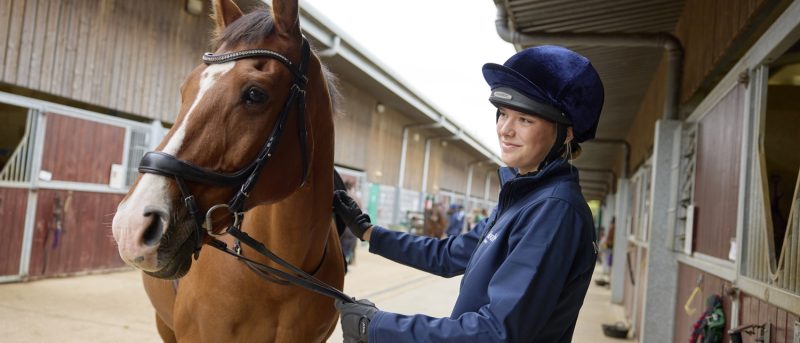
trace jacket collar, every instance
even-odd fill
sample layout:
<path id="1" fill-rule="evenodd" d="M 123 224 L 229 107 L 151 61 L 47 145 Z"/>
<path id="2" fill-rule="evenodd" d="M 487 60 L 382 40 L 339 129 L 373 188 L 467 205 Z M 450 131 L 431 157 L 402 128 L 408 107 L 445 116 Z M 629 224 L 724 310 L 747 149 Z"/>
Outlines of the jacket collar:
<path id="1" fill-rule="evenodd" d="M 577 181 L 578 171 L 572 165 L 562 158 L 558 158 L 548 164 L 541 170 L 523 175 L 519 175 L 517 168 L 505 167 L 501 167 L 498 171 L 501 188 L 505 186 L 510 181 L 517 179 L 534 182 L 554 176 L 567 174 L 568 175 L 574 175 L 574 177 Z"/>

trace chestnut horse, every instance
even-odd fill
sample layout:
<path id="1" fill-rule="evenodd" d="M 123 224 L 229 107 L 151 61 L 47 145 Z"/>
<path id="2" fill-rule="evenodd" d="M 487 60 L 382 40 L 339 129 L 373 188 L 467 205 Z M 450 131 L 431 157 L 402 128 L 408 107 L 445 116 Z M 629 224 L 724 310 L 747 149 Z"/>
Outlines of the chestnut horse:
<path id="1" fill-rule="evenodd" d="M 193 69 L 181 86 L 182 103 L 177 121 L 156 150 L 145 155 L 139 168 L 142 173 L 119 206 L 111 227 L 122 259 L 144 272 L 144 287 L 156 311 L 156 325 L 163 341 L 208 342 L 322 342 L 333 332 L 338 315 L 330 298 L 278 280 L 267 281 L 238 259 L 203 244 L 235 246 L 239 243 L 232 230 L 246 233 L 285 260 L 338 290 L 343 287 L 344 265 L 339 240 L 331 221 L 334 139 L 332 102 L 325 69 L 311 51 L 299 28 L 297 1 L 274 1 L 272 10 L 260 9 L 244 15 L 231 0 L 213 0 L 217 51 L 203 56 L 204 63 Z M 281 271 L 288 269 L 257 254 L 255 250 L 243 245 L 240 255 Z"/>

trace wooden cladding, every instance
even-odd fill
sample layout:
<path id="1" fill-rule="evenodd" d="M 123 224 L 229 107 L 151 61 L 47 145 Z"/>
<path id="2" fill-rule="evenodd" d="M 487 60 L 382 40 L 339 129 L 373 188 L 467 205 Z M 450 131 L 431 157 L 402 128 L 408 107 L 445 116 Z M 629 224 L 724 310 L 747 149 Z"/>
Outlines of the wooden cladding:
<path id="1" fill-rule="evenodd" d="M 684 65 L 681 101 L 686 101 L 707 82 L 706 78 L 728 58 L 727 63 L 731 63 L 740 56 L 729 56 L 731 53 L 739 55 L 746 51 L 747 46 L 733 46 L 737 42 L 748 40 L 744 35 L 761 34 L 757 32 L 748 32 L 761 11 L 773 9 L 766 3 L 774 3 L 778 1 L 758 0 L 738 0 L 730 1 L 708 0 L 687 1 L 683 13 L 676 26 L 675 33 L 684 46 Z M 750 44 L 755 40 L 750 39 Z"/>
<path id="2" fill-rule="evenodd" d="M 0 56 L 0 81 L 11 84 L 120 111 L 169 122 L 175 121 L 179 107 L 179 86 L 186 74 L 199 63 L 201 55 L 206 49 L 211 23 L 206 14 L 194 16 L 183 11 L 183 1 L 143 0 L 139 1 L 117 0 L 98 1 L 94 0 L 0 0 L 0 45 L 6 49 Z"/>
<path id="3" fill-rule="evenodd" d="M 725 317 L 725 327 L 723 331 L 724 334 L 722 342 L 729 342 L 730 340 L 727 333 L 730 328 L 732 299 L 725 295 L 725 291 L 732 288 L 730 282 L 686 265 L 678 263 L 678 290 L 675 301 L 675 317 L 673 342 L 688 342 L 693 329 L 692 326 L 700 317 L 706 309 L 705 303 L 707 298 L 712 295 L 720 295 L 722 299 L 723 310 Z M 692 294 L 697 286 L 701 289 L 699 290 L 692 299 Z M 689 307 L 692 313 L 687 313 L 685 306 Z"/>
<path id="4" fill-rule="evenodd" d="M 43 150 L 42 170 L 51 172 L 53 181 L 63 181 L 80 182 L 109 185 L 111 164 L 121 164 L 124 152 L 125 129 L 118 127 L 66 116 L 54 114 L 47 114 L 47 121 L 45 142 Z"/>
<path id="5" fill-rule="evenodd" d="M 703 92 L 711 88 L 718 79 L 750 46 L 765 29 L 756 19 L 761 16 L 762 22 L 767 17 L 764 12 L 774 11 L 776 1 L 762 0 L 734 0 L 730 1 L 708 0 L 687 1 L 674 33 L 681 42 L 684 50 L 680 102 L 684 104 L 695 96 L 704 96 Z M 643 161 L 652 147 L 655 122 L 662 117 L 666 90 L 666 75 L 668 71 L 666 57 L 663 57 L 637 112 L 628 134 L 627 139 L 631 146 L 630 165 L 635 166 Z"/>
<path id="6" fill-rule="evenodd" d="M 743 102 L 745 94 L 744 86 L 738 85 L 725 96 L 699 123 L 697 131 L 695 197 L 696 214 L 695 231 L 695 251 L 708 255 L 727 260 L 732 240 L 736 234 L 736 220 L 738 203 L 740 159 L 742 139 Z"/>
<path id="7" fill-rule="evenodd" d="M 16 275 L 19 271 L 25 220 L 28 198 L 28 189 L 20 188 L 0 188 L 0 236 L 3 237 L 0 241 L 0 276 L 7 275 Z"/>
<path id="8" fill-rule="evenodd" d="M 747 294 L 742 294 L 741 299 L 741 314 L 740 321 L 741 325 L 771 323 L 771 342 L 783 343 L 786 342 L 793 342 L 794 334 L 794 323 L 800 320 L 797 314 L 793 314 Z M 744 342 L 755 342 L 752 336 L 743 335 Z"/>
<path id="9" fill-rule="evenodd" d="M 85 271 L 124 267 L 124 263 L 119 257 L 117 248 L 111 234 L 111 222 L 118 203 L 122 200 L 123 195 L 59 190 L 50 190 L 40 189 L 38 193 L 38 202 L 29 272 L 30 277 L 61 275 Z"/>

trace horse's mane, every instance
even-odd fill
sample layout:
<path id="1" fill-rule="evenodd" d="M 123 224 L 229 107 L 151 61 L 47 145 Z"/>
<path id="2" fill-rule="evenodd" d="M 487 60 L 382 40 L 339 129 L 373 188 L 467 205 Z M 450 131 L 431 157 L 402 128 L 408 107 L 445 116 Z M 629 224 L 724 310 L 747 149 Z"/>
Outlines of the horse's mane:
<path id="1" fill-rule="evenodd" d="M 214 32 L 213 37 L 211 42 L 215 50 L 224 44 L 228 46 L 236 46 L 240 44 L 255 44 L 264 40 L 273 32 L 274 27 L 270 9 L 265 6 L 258 6 L 248 13 L 234 21 L 223 30 Z M 320 61 L 322 73 L 326 82 L 334 115 L 339 113 L 339 101 L 341 93 L 338 88 L 338 78 Z"/>

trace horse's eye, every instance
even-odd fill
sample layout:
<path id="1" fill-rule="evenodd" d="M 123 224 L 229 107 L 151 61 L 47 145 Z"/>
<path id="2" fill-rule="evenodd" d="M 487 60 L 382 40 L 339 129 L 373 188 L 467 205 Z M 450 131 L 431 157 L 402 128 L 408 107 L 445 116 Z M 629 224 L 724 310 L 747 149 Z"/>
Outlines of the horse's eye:
<path id="1" fill-rule="evenodd" d="M 264 102 L 267 98 L 266 94 L 260 89 L 256 87 L 251 87 L 247 89 L 243 95 L 243 99 L 245 103 L 249 104 L 253 104 L 260 103 Z"/>

